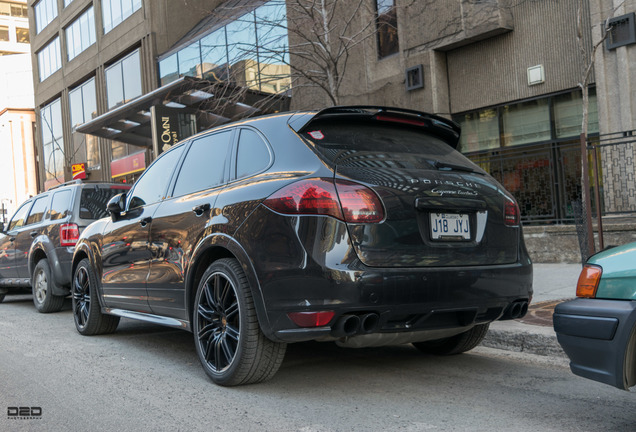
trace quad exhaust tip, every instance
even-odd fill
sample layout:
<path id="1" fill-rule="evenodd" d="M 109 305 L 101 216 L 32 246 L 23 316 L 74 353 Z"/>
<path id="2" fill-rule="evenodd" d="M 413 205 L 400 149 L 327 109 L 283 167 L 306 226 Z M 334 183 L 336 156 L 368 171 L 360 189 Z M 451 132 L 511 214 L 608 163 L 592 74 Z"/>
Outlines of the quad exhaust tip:
<path id="1" fill-rule="evenodd" d="M 344 315 L 338 319 L 332 328 L 331 335 L 335 337 L 346 337 L 353 336 L 357 334 L 368 334 L 376 332 L 380 324 L 380 318 L 378 314 L 374 313 L 365 313 L 367 314 L 358 315 L 348 314 Z"/>

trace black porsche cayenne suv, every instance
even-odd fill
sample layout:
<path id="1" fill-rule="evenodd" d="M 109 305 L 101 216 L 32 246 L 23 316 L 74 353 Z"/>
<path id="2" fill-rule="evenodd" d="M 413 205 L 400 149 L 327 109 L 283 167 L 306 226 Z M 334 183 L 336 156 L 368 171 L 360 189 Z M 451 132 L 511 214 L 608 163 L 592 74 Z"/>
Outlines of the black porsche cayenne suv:
<path id="1" fill-rule="evenodd" d="M 456 151 L 460 131 L 457 125 L 443 118 L 415 111 L 377 107 L 335 107 L 316 112 L 284 113 L 232 123 L 196 135 L 163 153 L 126 194 L 116 196 L 107 204 L 111 217 L 93 223 L 82 233 L 73 257 L 73 312 L 77 330 L 84 335 L 114 332 L 122 316 L 192 331 L 200 363 L 214 382 L 227 386 L 265 381 L 273 376 L 282 362 L 287 343 L 310 340 L 333 341 L 348 348 L 410 343 L 426 353 L 453 354 L 470 350 L 480 343 L 493 320 L 517 318 L 525 314 L 532 295 L 532 265 L 524 245 L 518 205 L 496 180 Z"/>

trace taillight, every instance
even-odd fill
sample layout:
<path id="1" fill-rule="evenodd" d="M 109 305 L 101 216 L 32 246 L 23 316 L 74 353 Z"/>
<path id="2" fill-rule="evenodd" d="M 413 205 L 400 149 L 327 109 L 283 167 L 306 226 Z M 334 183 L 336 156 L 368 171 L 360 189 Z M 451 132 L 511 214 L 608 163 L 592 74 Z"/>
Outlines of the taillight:
<path id="1" fill-rule="evenodd" d="M 578 279 L 576 293 L 577 297 L 594 298 L 596 295 L 602 273 L 602 268 L 594 265 L 586 264 L 583 268 Z"/>
<path id="2" fill-rule="evenodd" d="M 518 226 L 520 222 L 520 211 L 518 206 L 516 202 L 512 201 L 506 201 L 504 208 L 504 224 L 507 226 Z"/>
<path id="3" fill-rule="evenodd" d="M 336 180 L 334 185 L 333 180 L 320 178 L 297 181 L 276 192 L 264 201 L 264 205 L 275 211 L 286 214 L 327 215 L 351 223 L 374 223 L 381 222 L 385 216 L 380 200 L 372 190 L 360 184 L 345 180 Z"/>
<path id="4" fill-rule="evenodd" d="M 79 238 L 79 228 L 77 224 L 71 223 L 69 224 L 62 224 L 60 227 L 60 246 L 75 246 Z"/>

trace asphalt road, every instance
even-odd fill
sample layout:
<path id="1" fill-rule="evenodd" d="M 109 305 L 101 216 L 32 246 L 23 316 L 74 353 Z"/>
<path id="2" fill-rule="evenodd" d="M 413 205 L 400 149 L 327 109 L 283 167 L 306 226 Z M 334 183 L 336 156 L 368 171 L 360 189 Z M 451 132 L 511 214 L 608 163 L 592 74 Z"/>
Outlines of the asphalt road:
<path id="1" fill-rule="evenodd" d="M 47 315 L 37 314 L 28 296 L 6 298 L 0 308 L 0 431 L 40 430 L 65 431 L 167 431 L 190 430 L 225 431 L 455 431 L 459 430 L 482 431 L 633 431 L 636 424 L 636 395 L 572 376 L 565 360 L 479 347 L 467 354 L 444 358 L 422 355 L 410 346 L 356 350 L 338 348 L 332 343 L 290 344 L 283 366 L 271 382 L 236 388 L 222 388 L 211 383 L 199 365 L 190 333 L 123 319 L 115 335 L 83 337 L 74 330 L 69 303 L 61 313 Z M 17 419 L 8 416 L 10 407 L 40 407 L 42 414 L 31 419 Z"/>

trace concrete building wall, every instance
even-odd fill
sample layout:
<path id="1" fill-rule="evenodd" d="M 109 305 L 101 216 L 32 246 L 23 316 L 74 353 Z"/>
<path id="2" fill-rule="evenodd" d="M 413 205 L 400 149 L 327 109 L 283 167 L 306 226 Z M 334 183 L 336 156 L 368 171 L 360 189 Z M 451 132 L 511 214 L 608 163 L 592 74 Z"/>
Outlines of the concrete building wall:
<path id="1" fill-rule="evenodd" d="M 618 213 L 636 210 L 636 133 L 632 132 L 636 129 L 636 44 L 632 44 L 610 49 L 605 45 L 605 24 L 608 19 L 636 12 L 636 0 L 591 0 L 591 18 L 594 43 L 600 43 L 596 53 L 594 66 L 597 78 L 597 87 L 600 134 L 611 134 L 614 143 L 623 143 L 601 148 L 601 155 L 603 162 L 603 179 L 606 211 Z"/>
<path id="2" fill-rule="evenodd" d="M 397 1 L 399 53 L 378 60 L 374 23 L 371 31 L 351 56 L 346 70 L 342 94 L 342 103 L 365 103 L 406 107 L 446 115 L 576 88 L 582 77 L 585 61 L 577 41 L 577 14 L 579 2 L 571 0 L 532 1 L 516 0 L 499 0 L 484 2 L 475 2 L 471 0 L 450 0 L 444 1 L 422 0 L 417 2 Z M 314 108 L 330 104 L 317 88 L 294 88 L 293 108 Z M 405 87 L 405 69 L 422 64 L 424 73 L 424 87 L 408 92 Z M 367 7 L 361 9 L 350 34 L 354 34 L 374 20 L 374 2 L 369 0 Z M 543 65 L 545 72 L 545 83 L 538 85 L 528 86 L 527 67 Z M 588 53 L 591 46 L 588 5 L 583 1 L 583 42 Z M 290 34 L 290 46 L 295 42 Z"/>

